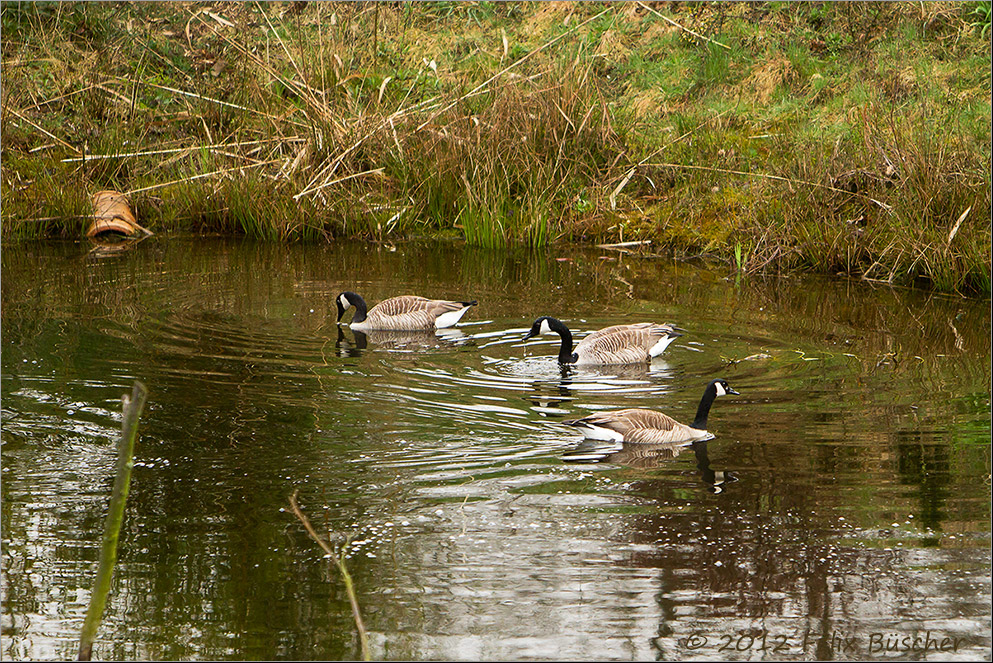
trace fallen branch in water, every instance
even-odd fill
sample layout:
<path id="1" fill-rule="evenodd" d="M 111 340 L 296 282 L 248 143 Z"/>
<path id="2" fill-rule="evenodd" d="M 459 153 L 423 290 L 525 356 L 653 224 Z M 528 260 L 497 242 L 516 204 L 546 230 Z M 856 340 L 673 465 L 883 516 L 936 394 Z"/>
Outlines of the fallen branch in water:
<path id="1" fill-rule="evenodd" d="M 620 249 L 651 244 L 653 240 L 638 240 L 636 241 L 632 241 L 608 244 L 597 244 L 596 247 L 603 249 Z"/>
<path id="2" fill-rule="evenodd" d="M 312 526 L 309 520 L 303 513 L 299 507 L 296 500 L 299 490 L 295 490 L 289 499 L 291 509 L 304 526 L 310 536 L 324 551 L 341 572 L 345 587 L 351 606 L 359 638 L 363 661 L 371 660 L 366 630 L 361 616 L 357 599 L 351 577 L 347 570 L 342 559 L 336 554 L 327 541 L 320 538 Z"/>
<path id="3" fill-rule="evenodd" d="M 131 397 L 123 396 L 123 416 L 122 433 L 118 446 L 117 471 L 103 537 L 100 560 L 92 594 L 80 638 L 78 661 L 91 661 L 93 643 L 105 608 L 117 557 L 117 548 L 126 500 L 129 490 L 135 444 L 137 437 L 137 424 L 147 397 L 147 389 L 141 382 L 135 381 Z"/>

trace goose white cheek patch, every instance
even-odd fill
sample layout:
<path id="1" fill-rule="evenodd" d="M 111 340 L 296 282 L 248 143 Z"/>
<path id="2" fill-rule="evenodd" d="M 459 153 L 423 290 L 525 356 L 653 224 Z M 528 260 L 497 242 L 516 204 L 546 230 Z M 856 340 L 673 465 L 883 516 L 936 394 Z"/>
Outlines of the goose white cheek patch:
<path id="1" fill-rule="evenodd" d="M 539 331 L 540 334 L 546 334 L 551 332 L 551 328 L 547 319 L 542 321 Z"/>
<path id="2" fill-rule="evenodd" d="M 347 310 L 351 305 L 350 303 L 345 296 L 346 295 L 340 295 L 339 300 L 343 308 L 343 309 Z"/>
<path id="3" fill-rule="evenodd" d="M 717 396 L 723 396 L 727 393 L 721 383 L 717 383 L 715 384 L 716 388 Z"/>

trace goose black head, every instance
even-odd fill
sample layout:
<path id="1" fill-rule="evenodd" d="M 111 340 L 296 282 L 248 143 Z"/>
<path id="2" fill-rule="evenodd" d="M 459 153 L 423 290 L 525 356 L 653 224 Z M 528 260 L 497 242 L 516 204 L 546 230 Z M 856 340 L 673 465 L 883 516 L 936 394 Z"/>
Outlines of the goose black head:
<path id="1" fill-rule="evenodd" d="M 557 333 L 561 339 L 561 346 L 559 352 L 558 359 L 561 364 L 568 364 L 575 363 L 578 359 L 578 355 L 573 352 L 573 338 L 571 332 L 562 322 L 555 318 L 548 316 L 543 316 L 536 319 L 531 328 L 524 338 L 525 343 L 530 338 L 544 334 L 553 333 Z"/>
<path id="2" fill-rule="evenodd" d="M 525 336 L 523 340 L 526 341 L 534 337 L 549 333 L 557 333 L 561 334 L 565 327 L 560 321 L 549 316 L 543 316 L 536 319 L 528 333 Z"/>
<path id="3" fill-rule="evenodd" d="M 352 306 L 356 306 L 357 309 L 361 309 L 360 301 L 364 305 L 364 300 L 356 293 L 349 291 L 344 291 L 336 298 L 337 314 L 337 321 L 340 322 L 342 317 L 346 310 Z"/>
<path id="4" fill-rule="evenodd" d="M 721 396 L 729 394 L 740 395 L 739 392 L 732 388 L 724 378 L 713 380 L 710 384 L 714 387 L 716 396 Z"/>

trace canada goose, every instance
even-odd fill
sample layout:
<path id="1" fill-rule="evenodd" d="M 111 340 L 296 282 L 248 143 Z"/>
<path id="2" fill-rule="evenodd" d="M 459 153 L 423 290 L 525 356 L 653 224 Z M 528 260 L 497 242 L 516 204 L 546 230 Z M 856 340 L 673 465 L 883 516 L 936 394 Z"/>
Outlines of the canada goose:
<path id="1" fill-rule="evenodd" d="M 541 334 L 558 333 L 561 338 L 561 345 L 557 361 L 563 364 L 620 364 L 646 362 L 661 354 L 675 338 L 681 336 L 673 326 L 667 324 L 641 323 L 611 326 L 597 331 L 582 339 L 574 348 L 572 335 L 569 329 L 558 319 L 546 315 L 535 320 L 530 330 L 524 337 L 524 341 Z"/>
<path id="2" fill-rule="evenodd" d="M 582 418 L 562 422 L 566 424 L 578 427 L 588 439 L 641 444 L 664 444 L 687 443 L 711 439 L 715 436 L 706 430 L 708 414 L 715 398 L 727 394 L 739 394 L 723 379 L 715 379 L 708 384 L 698 407 L 696 418 L 691 425 L 681 424 L 663 413 L 646 409 L 627 409 L 595 413 Z"/>
<path id="3" fill-rule="evenodd" d="M 354 330 L 388 330 L 405 331 L 447 328 L 455 325 L 470 307 L 477 305 L 478 301 L 461 302 L 457 301 L 431 300 L 423 297 L 410 295 L 394 297 L 380 302 L 369 311 L 363 298 L 355 292 L 345 291 L 336 299 L 338 322 L 349 307 L 354 306 L 356 310 L 349 326 Z"/>

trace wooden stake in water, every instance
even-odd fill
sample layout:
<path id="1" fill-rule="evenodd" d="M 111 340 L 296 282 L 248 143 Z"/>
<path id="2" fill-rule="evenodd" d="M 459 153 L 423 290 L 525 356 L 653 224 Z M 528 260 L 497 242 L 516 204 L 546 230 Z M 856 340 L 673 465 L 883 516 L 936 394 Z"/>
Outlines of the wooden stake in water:
<path id="1" fill-rule="evenodd" d="M 118 458 L 116 476 L 102 542 L 101 555 L 90 603 L 81 633 L 78 660 L 87 661 L 91 660 L 92 646 L 105 608 L 117 555 L 117 547 L 124 509 L 129 489 L 139 419 L 147 397 L 147 389 L 141 382 L 135 381 L 131 396 L 123 396 L 123 416 L 122 433 L 118 446 Z"/>

